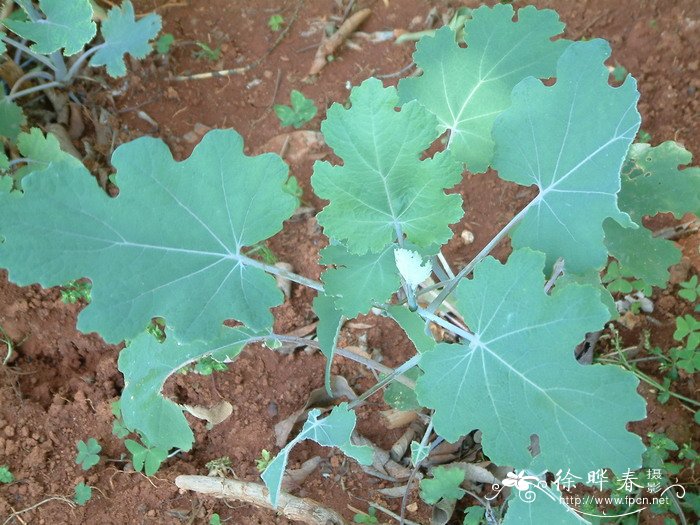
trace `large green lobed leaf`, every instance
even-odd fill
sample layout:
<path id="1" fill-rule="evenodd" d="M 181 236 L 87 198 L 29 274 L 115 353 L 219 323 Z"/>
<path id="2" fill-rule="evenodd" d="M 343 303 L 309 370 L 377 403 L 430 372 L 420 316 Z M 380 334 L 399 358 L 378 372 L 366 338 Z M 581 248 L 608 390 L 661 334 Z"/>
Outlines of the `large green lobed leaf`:
<path id="1" fill-rule="evenodd" d="M 36 42 L 30 48 L 37 53 L 49 54 L 62 49 L 65 56 L 71 56 L 81 51 L 84 46 L 93 39 L 96 33 L 96 26 L 92 19 L 93 11 L 89 0 L 39 0 L 39 7 L 46 17 L 35 21 L 25 21 L 6 19 L 1 22 L 12 31 L 21 37 Z M 28 13 L 34 11 L 30 0 L 22 0 L 18 2 Z"/>
<path id="2" fill-rule="evenodd" d="M 244 256 L 243 249 L 276 234 L 295 209 L 297 199 L 283 190 L 288 168 L 277 155 L 244 156 L 242 137 L 232 130 L 209 131 L 187 160 L 175 163 L 166 145 L 158 139 L 142 138 L 117 148 L 113 156 L 120 192 L 117 198 L 109 198 L 83 168 L 49 166 L 45 171 L 32 173 L 21 181 L 26 195 L 18 199 L 0 195 L 0 232 L 6 240 L 0 247 L 0 266 L 8 268 L 11 280 L 21 285 L 37 282 L 47 287 L 85 276 L 92 280 L 92 302 L 79 315 L 78 328 L 84 332 L 96 331 L 111 343 L 136 337 L 153 317 L 163 317 L 179 340 L 209 339 L 227 318 L 235 318 L 255 330 L 271 326 L 273 319 L 268 309 L 281 303 L 283 297 L 273 278 L 262 270 L 259 263 Z"/>
<path id="3" fill-rule="evenodd" d="M 450 158 L 449 152 L 438 153 L 431 158 L 420 160 L 422 155 L 438 136 L 435 118 L 415 101 L 406 104 L 397 112 L 398 96 L 394 87 L 383 88 L 381 81 L 371 78 L 351 90 L 349 110 L 338 104 L 331 106 L 321 128 L 327 143 L 342 160 L 343 165 L 332 165 L 327 162 L 315 162 L 312 183 L 316 195 L 331 202 L 316 217 L 327 235 L 345 243 L 351 253 L 362 254 L 381 251 L 390 243 L 405 235 L 407 240 L 424 248 L 434 243 L 442 244 L 453 237 L 449 225 L 458 221 L 463 214 L 460 195 L 446 195 L 443 190 L 454 186 L 460 179 L 461 165 Z"/>
<path id="4" fill-rule="evenodd" d="M 598 365 L 584 366 L 576 362 L 572 351 L 588 332 L 600 329 L 610 316 L 595 288 L 571 283 L 562 288 L 555 287 L 551 296 L 544 292 L 544 254 L 526 249 L 513 251 L 505 266 L 489 257 L 476 266 L 473 279 L 462 281 L 456 291 L 457 306 L 477 339 L 472 343 L 437 345 L 436 349 L 423 354 L 420 365 L 425 374 L 417 381 L 416 390 L 420 404 L 435 410 L 433 419 L 437 433 L 452 442 L 476 428 L 482 430 L 484 453 L 496 464 L 517 466 L 534 470 L 585 472 L 607 467 L 619 472 L 640 466 L 644 447 L 640 438 L 625 429 L 626 422 L 645 418 L 645 402 L 636 392 L 638 381 L 635 376 L 619 367 Z M 528 449 L 532 435 L 539 436 L 540 454 L 533 458 Z"/>
<path id="5" fill-rule="evenodd" d="M 433 37 L 423 37 L 417 45 L 413 60 L 424 72 L 418 77 L 402 79 L 399 84 L 400 101 L 417 100 L 438 118 L 440 132 L 449 131 L 448 149 L 473 172 L 484 172 L 493 158 L 494 146 L 491 131 L 496 117 L 510 105 L 512 87 L 528 76 L 549 77 L 554 75 L 557 60 L 569 43 L 566 39 L 551 40 L 562 32 L 564 25 L 553 10 L 537 10 L 532 5 L 519 9 L 515 21 L 513 6 L 500 4 L 492 7 L 482 6 L 472 12 L 472 18 L 465 23 L 466 48 L 462 48 L 455 40 L 455 32 L 448 27 L 438 30 Z"/>
<path id="6" fill-rule="evenodd" d="M 546 252 L 549 265 L 559 257 L 564 257 L 567 270 L 579 273 L 601 268 L 607 259 L 607 250 L 604 244 L 603 221 L 609 217 L 624 226 L 634 226 L 628 215 L 618 209 L 617 194 L 620 189 L 620 171 L 627 152 L 640 124 L 640 116 L 635 107 L 639 96 L 634 78 L 628 77 L 622 86 L 614 88 L 608 84 L 609 72 L 604 64 L 610 53 L 609 44 L 601 40 L 571 43 L 558 62 L 556 83 L 549 88 L 534 78 L 525 79 L 514 88 L 511 107 L 500 115 L 494 125 L 493 135 L 496 143 L 496 152 L 493 165 L 503 179 L 527 186 L 536 185 L 539 193 L 521 222 L 512 233 L 513 247 L 529 247 Z"/>
<path id="7" fill-rule="evenodd" d="M 109 75 L 113 77 L 120 77 L 126 75 L 126 66 L 123 58 L 127 53 L 136 58 L 141 59 L 148 55 L 152 50 L 152 46 L 149 42 L 160 32 L 162 22 L 159 15 L 153 13 L 146 15 L 136 22 L 133 4 L 127 0 L 122 4 L 121 8 L 115 7 L 110 10 L 106 19 L 101 25 L 101 33 L 105 41 L 95 53 L 90 61 L 90 66 L 98 66 L 105 65 Z"/>
<path id="8" fill-rule="evenodd" d="M 127 428 L 139 431 L 151 445 L 166 450 L 173 448 L 189 450 L 194 440 L 194 436 L 184 415 L 182 407 L 162 394 L 162 389 L 167 379 L 181 368 L 201 358 L 210 356 L 220 362 L 230 361 L 236 357 L 248 343 L 263 340 L 267 334 L 253 332 L 243 327 L 233 328 L 224 327 L 219 331 L 219 335 L 206 342 L 199 341 L 182 344 L 169 335 L 162 344 L 150 334 L 144 332 L 132 341 L 119 355 L 118 366 L 124 377 L 124 387 L 120 403 L 122 418 Z"/>

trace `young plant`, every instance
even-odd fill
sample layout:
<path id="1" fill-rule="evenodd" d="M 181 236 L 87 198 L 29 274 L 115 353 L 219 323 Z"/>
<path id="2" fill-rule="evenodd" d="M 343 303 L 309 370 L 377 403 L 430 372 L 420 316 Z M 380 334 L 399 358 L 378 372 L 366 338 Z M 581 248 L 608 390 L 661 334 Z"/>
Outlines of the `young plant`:
<path id="1" fill-rule="evenodd" d="M 129 0 L 125 0 L 121 6 L 112 8 L 100 26 L 101 42 L 84 49 L 86 45 L 93 41 L 97 33 L 97 26 L 93 19 L 93 9 L 90 0 L 40 0 L 38 9 L 31 0 L 15 0 L 26 16 L 26 20 L 11 18 L 0 21 L 14 36 L 0 33 L 0 54 L 13 50 L 20 60 L 28 59 L 34 66 L 14 83 L 8 95 L 0 92 L 0 135 L 15 140 L 25 120 L 23 112 L 15 102 L 31 94 L 52 88 L 67 88 L 78 78 L 86 64 L 95 67 L 106 66 L 107 74 L 112 77 L 120 77 L 126 75 L 125 55 L 129 54 L 136 58 L 144 58 L 152 49 L 150 42 L 160 32 L 161 20 L 157 14 L 150 14 L 136 20 L 133 6 Z M 37 83 L 34 87 L 21 88 L 31 81 Z"/>
<path id="2" fill-rule="evenodd" d="M 72 280 L 62 287 L 61 294 L 61 300 L 67 304 L 74 304 L 80 301 L 83 301 L 89 303 L 91 299 L 91 282 Z"/>
<path id="3" fill-rule="evenodd" d="M 340 403 L 324 416 L 319 408 L 311 410 L 300 432 L 279 451 L 262 474 L 272 505 L 277 505 L 289 454 L 294 446 L 306 440 L 337 449 L 365 465 L 373 463 L 373 448 L 353 444 L 357 410 L 370 395 L 397 381 L 412 391 L 408 399 L 431 419 L 424 437 L 411 448 L 417 468 L 437 441 L 455 441 L 479 428 L 483 452 L 494 464 L 511 466 L 505 520 L 524 523 L 571 522 L 575 513 L 547 483 L 547 472 L 585 473 L 607 468 L 618 475 L 640 466 L 645 446 L 625 425 L 647 415 L 636 375 L 615 364 L 580 365 L 572 352 L 588 333 L 600 330 L 614 313 L 599 274 L 612 255 L 625 275 L 662 287 L 681 252 L 640 225 L 644 216 L 662 212 L 683 213 L 700 209 L 700 171 L 688 167 L 690 154 L 674 143 L 632 145 L 640 123 L 636 82 L 629 74 L 619 87 L 609 85 L 609 45 L 604 41 L 571 42 L 560 37 L 563 25 L 553 11 L 524 7 L 516 14 L 509 4 L 472 10 L 461 38 L 448 26 L 419 41 L 414 58 L 423 74 L 401 80 L 397 89 L 370 78 L 352 90 L 348 105 L 331 105 L 320 130 L 339 162 L 316 162 L 311 183 L 317 196 L 330 202 L 316 217 L 329 241 L 320 258 L 326 268 L 318 282 L 252 257 L 250 250 L 279 232 L 299 203 L 287 190 L 289 169 L 276 154 L 245 156 L 242 137 L 233 130 L 210 130 L 186 161 L 176 162 L 164 142 L 148 136 L 118 147 L 112 158 L 119 198 L 108 197 L 82 166 L 53 163 L 24 177 L 13 191 L 0 194 L 0 263 L 14 283 L 52 286 L 83 277 L 93 282 L 92 301 L 78 316 L 79 330 L 99 333 L 109 343 L 129 342 L 117 359 L 126 380 L 120 404 L 124 426 L 139 432 L 147 446 L 126 440 L 136 469 L 152 475 L 171 449 L 191 450 L 195 438 L 180 405 L 163 395 L 162 387 L 174 372 L 204 359 L 232 363 L 247 345 L 264 342 L 270 349 L 283 342 L 320 348 L 327 359 L 325 387 L 330 391 L 330 370 L 343 322 L 361 314 L 378 313 L 394 320 L 414 343 L 417 352 L 395 369 L 343 352 L 384 374 L 377 383 L 350 403 Z M 454 274 L 440 250 L 465 212 L 456 186 L 466 168 L 477 175 L 492 167 L 504 181 L 536 188 L 536 194 L 471 261 Z M 274 275 L 315 290 L 316 340 L 274 333 L 271 309 L 284 301 Z M 503 263 L 488 255 L 507 236 L 513 252 Z M 155 316 L 166 321 L 161 341 L 143 330 Z M 427 323 L 452 334 L 439 343 L 425 333 Z M 528 503 L 517 493 L 533 486 L 547 493 Z M 558 259 L 564 259 L 565 276 L 551 273 Z M 428 154 L 445 134 L 444 150 Z M 438 492 L 455 498 L 458 488 L 449 480 L 451 490 Z M 448 297 L 454 314 L 443 314 Z M 532 437 L 536 434 L 538 454 L 533 454 Z M 421 282 L 430 274 L 436 284 Z M 539 79 L 557 78 L 548 86 Z"/>
<path id="4" fill-rule="evenodd" d="M 73 500 L 79 505 L 82 506 L 86 504 L 92 497 L 92 487 L 89 486 L 82 482 L 75 486 L 74 496 Z"/>
<path id="5" fill-rule="evenodd" d="M 278 14 L 275 14 L 270 17 L 267 24 L 270 29 L 274 32 L 280 31 L 285 22 L 284 17 Z"/>
<path id="6" fill-rule="evenodd" d="M 0 466 L 0 484 L 7 484 L 11 483 L 15 480 L 14 476 L 7 465 L 2 465 L 4 466 Z"/>
<path id="7" fill-rule="evenodd" d="M 273 108 L 280 121 L 282 127 L 292 126 L 296 129 L 300 128 L 305 124 L 313 119 L 317 112 L 317 108 L 312 100 L 307 98 L 300 92 L 296 90 L 292 90 L 290 95 L 291 107 L 277 104 Z"/>
<path id="8" fill-rule="evenodd" d="M 100 458 L 99 453 L 102 449 L 98 442 L 93 438 L 89 438 L 87 442 L 79 441 L 77 444 L 77 453 L 75 461 L 84 470 L 88 470 L 99 462 Z"/>
<path id="9" fill-rule="evenodd" d="M 264 472 L 272 461 L 273 457 L 269 451 L 264 448 L 261 452 L 260 458 L 256 459 L 255 464 L 256 462 L 256 468 L 260 473 Z"/>
<path id="10" fill-rule="evenodd" d="M 700 284 L 698 281 L 698 275 L 694 275 L 687 281 L 680 283 L 680 289 L 678 295 L 684 299 L 692 303 L 696 301 L 700 295 Z"/>
<path id="11" fill-rule="evenodd" d="M 206 60 L 211 62 L 215 62 L 219 60 L 222 52 L 220 47 L 212 48 L 204 42 L 196 42 L 195 44 L 199 48 L 194 54 L 194 58 L 199 59 Z"/>

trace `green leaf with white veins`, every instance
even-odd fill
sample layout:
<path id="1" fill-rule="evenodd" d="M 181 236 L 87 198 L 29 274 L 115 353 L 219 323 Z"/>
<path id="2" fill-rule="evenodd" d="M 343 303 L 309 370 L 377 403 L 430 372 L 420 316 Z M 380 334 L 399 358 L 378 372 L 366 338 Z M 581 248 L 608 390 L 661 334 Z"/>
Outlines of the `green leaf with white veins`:
<path id="1" fill-rule="evenodd" d="M 515 22 L 513 6 L 500 4 L 492 7 L 483 6 L 473 11 L 473 18 L 465 23 L 466 49 L 456 43 L 454 31 L 447 27 L 438 30 L 433 37 L 423 37 L 417 45 L 413 60 L 423 71 L 421 76 L 402 79 L 399 83 L 399 92 L 402 102 L 416 99 L 438 118 L 440 132 L 449 131 L 448 149 L 473 172 L 484 172 L 493 158 L 494 144 L 491 133 L 494 121 L 501 112 L 510 106 L 512 88 L 520 81 L 529 76 L 545 78 L 554 75 L 557 60 L 570 41 L 551 39 L 562 32 L 564 25 L 553 10 L 538 10 L 530 5 L 519 10 Z"/>
<path id="2" fill-rule="evenodd" d="M 513 89 L 511 106 L 497 118 L 493 131 L 496 149 L 493 165 L 502 179 L 527 186 L 536 185 L 540 192 L 529 206 L 521 222 L 511 234 L 513 247 L 529 247 L 546 252 L 549 265 L 559 257 L 564 257 L 567 270 L 577 273 L 600 268 L 607 259 L 607 250 L 604 244 L 603 221 L 609 217 L 624 226 L 634 226 L 628 215 L 618 208 L 617 194 L 620 189 L 620 171 L 630 145 L 639 127 L 640 117 L 635 107 L 639 96 L 634 79 L 629 75 L 622 86 L 614 88 L 608 84 L 609 72 L 604 63 L 611 53 L 608 43 L 602 40 L 572 43 L 559 59 L 556 84 L 548 88 L 535 78 L 525 79 Z"/>
<path id="3" fill-rule="evenodd" d="M 189 451 L 194 440 L 194 436 L 184 415 L 182 406 L 163 396 L 162 388 L 168 378 L 183 367 L 204 357 L 210 357 L 220 362 L 231 361 L 241 352 L 246 344 L 264 340 L 269 334 L 252 331 L 242 327 L 236 328 L 223 327 L 220 331 L 219 337 L 212 340 L 180 344 L 169 333 L 162 344 L 153 336 L 144 332 L 134 339 L 119 355 L 118 366 L 123 375 L 125 384 L 120 403 L 122 420 L 127 428 L 139 431 L 154 446 L 162 449 L 179 448 Z"/>
<path id="4" fill-rule="evenodd" d="M 336 347 L 339 334 L 344 321 L 344 317 L 342 313 L 335 308 L 333 297 L 321 293 L 313 300 L 313 309 L 318 317 L 318 322 L 316 332 L 320 349 L 326 358 L 325 379 L 325 386 L 329 396 L 334 397 L 331 385 L 331 367 Z"/>
<path id="5" fill-rule="evenodd" d="M 595 288 L 571 283 L 560 289 L 557 285 L 550 296 L 544 292 L 544 254 L 526 249 L 513 251 L 505 266 L 489 256 L 475 267 L 473 279 L 461 281 L 455 292 L 457 306 L 474 335 L 475 341 L 462 344 L 438 344 L 435 350 L 423 354 L 420 365 L 425 374 L 417 381 L 416 393 L 422 405 L 435 410 L 433 420 L 437 433 L 452 442 L 476 428 L 481 430 L 484 453 L 496 464 L 515 465 L 532 470 L 586 472 L 607 466 L 617 472 L 640 466 L 644 447 L 640 438 L 625 429 L 626 422 L 645 418 L 645 403 L 636 391 L 639 381 L 633 374 L 619 367 L 602 365 L 582 366 L 575 361 L 573 350 L 586 333 L 600 329 L 610 316 Z M 540 454 L 533 458 L 528 449 L 533 433 L 539 436 Z"/>
<path id="6" fill-rule="evenodd" d="M 641 225 L 643 216 L 653 216 L 659 213 L 670 212 L 679 218 L 686 213 L 700 214 L 700 167 L 689 167 L 693 156 L 680 145 L 670 140 L 655 147 L 645 144 L 632 144 L 622 171 L 622 186 L 619 196 L 619 207 L 629 214 L 633 220 Z M 673 241 L 653 236 L 649 230 L 643 227 L 636 230 L 626 229 L 610 220 L 604 223 L 606 245 L 611 255 L 617 259 L 627 274 L 642 279 L 651 285 L 664 287 L 669 277 L 668 268 L 680 261 L 681 253 Z M 678 166 L 689 166 L 681 171 Z"/>
<path id="7" fill-rule="evenodd" d="M 321 263 L 327 265 L 335 265 L 335 268 L 329 268 L 322 275 L 325 292 L 328 296 L 332 296 L 336 309 L 349 319 L 368 312 L 375 302 L 383 303 L 388 301 L 393 293 L 401 286 L 401 282 L 394 258 L 394 248 L 398 245 L 390 244 L 377 254 L 354 255 L 341 245 L 331 245 L 321 251 Z"/>
<path id="8" fill-rule="evenodd" d="M 421 247 L 444 243 L 453 236 L 449 226 L 462 218 L 461 197 L 455 194 L 447 195 L 443 191 L 460 181 L 461 165 L 450 158 L 449 152 L 442 152 L 424 160 L 419 159 L 438 136 L 435 117 L 414 101 L 406 104 L 397 112 L 398 96 L 394 87 L 383 88 L 381 81 L 371 78 L 352 90 L 350 97 L 351 108 L 347 109 L 336 103 L 329 110 L 321 128 L 327 143 L 344 164 L 334 166 L 327 162 L 315 162 L 312 183 L 316 195 L 331 202 L 316 217 L 327 235 L 344 242 L 351 253 L 379 252 L 405 234 L 407 240 Z"/>
<path id="9" fill-rule="evenodd" d="M 272 506 L 276 507 L 289 454 L 294 446 L 302 441 L 310 439 L 325 447 L 337 447 L 344 453 L 364 465 L 371 465 L 373 457 L 373 448 L 366 446 L 356 446 L 351 443 L 351 436 L 356 424 L 356 417 L 355 412 L 349 409 L 345 402 L 333 408 L 330 414 L 322 419 L 318 419 L 321 412 L 318 408 L 311 410 L 301 432 L 281 450 L 264 471 L 261 476 L 268 489 Z"/>
<path id="10" fill-rule="evenodd" d="M 120 77 L 126 75 L 126 66 L 123 58 L 127 53 L 136 58 L 141 59 L 148 55 L 152 50 L 151 40 L 156 37 L 160 30 L 162 25 L 160 16 L 153 13 L 147 15 L 136 21 L 132 3 L 127 0 L 122 4 L 121 8 L 114 7 L 110 10 L 106 19 L 102 24 L 101 33 L 105 41 L 99 49 L 90 60 L 90 65 L 94 67 L 105 65 L 108 73 L 111 77 Z"/>
<path id="11" fill-rule="evenodd" d="M 232 130 L 211 130 L 186 160 L 176 163 L 163 141 L 145 137 L 119 147 L 112 157 L 120 196 L 110 199 L 84 169 L 49 168 L 43 172 L 30 174 L 21 181 L 25 194 L 20 198 L 0 197 L 0 222 L 5 242 L 0 245 L 0 267 L 8 268 L 11 281 L 24 285 L 37 282 L 45 286 L 59 285 L 83 276 L 92 280 L 92 302 L 79 315 L 78 328 L 84 332 L 97 331 L 106 340 L 114 343 L 137 336 L 153 317 L 163 317 L 179 341 L 210 338 L 226 319 L 234 318 L 255 330 L 271 326 L 273 319 L 269 309 L 281 303 L 283 298 L 274 278 L 264 272 L 262 263 L 246 257 L 243 250 L 277 233 L 296 207 L 296 198 L 284 191 L 288 168 L 277 155 L 244 156 L 242 137 Z"/>
<path id="12" fill-rule="evenodd" d="M 35 21 L 21 21 L 9 19 L 3 20 L 3 24 L 16 34 L 35 43 L 31 47 L 32 51 L 41 54 L 47 54 L 64 49 L 63 53 L 68 57 L 81 51 L 84 46 L 93 39 L 96 33 L 96 26 L 92 19 L 93 11 L 89 0 L 39 0 L 39 7 L 46 17 Z M 29 13 L 33 12 L 33 8 L 28 9 L 24 6 L 32 0 L 22 0 L 17 3 Z"/>

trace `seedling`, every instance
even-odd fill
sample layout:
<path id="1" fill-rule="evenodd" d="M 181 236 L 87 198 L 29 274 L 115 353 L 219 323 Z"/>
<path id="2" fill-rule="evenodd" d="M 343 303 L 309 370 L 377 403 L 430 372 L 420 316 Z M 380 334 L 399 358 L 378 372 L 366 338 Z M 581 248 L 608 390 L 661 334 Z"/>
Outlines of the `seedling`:
<path id="1" fill-rule="evenodd" d="M 209 524 L 212 525 L 221 525 L 222 523 L 220 516 L 216 513 L 214 513 L 211 517 L 209 521 Z"/>
<path id="2" fill-rule="evenodd" d="M 264 472 L 272 461 L 273 457 L 269 451 L 264 448 L 261 452 L 260 458 L 256 459 L 255 464 L 256 462 L 256 467 L 259 472 Z"/>
<path id="3" fill-rule="evenodd" d="M 8 466 L 4 465 L 0 467 L 0 484 L 7 484 L 12 483 L 15 479 Z"/>
<path id="4" fill-rule="evenodd" d="M 132 455 L 132 463 L 136 472 L 144 471 L 147 476 L 152 476 L 158 471 L 161 465 L 168 457 L 168 452 L 166 450 L 148 445 L 145 440 L 143 445 L 128 438 L 125 442 L 125 446 Z"/>
<path id="5" fill-rule="evenodd" d="M 267 24 L 270 29 L 275 32 L 280 31 L 285 22 L 284 18 L 280 14 L 275 14 L 270 17 Z"/>
<path id="6" fill-rule="evenodd" d="M 220 47 L 212 48 L 204 42 L 197 42 L 195 43 L 199 50 L 195 51 L 194 55 L 196 59 L 201 59 L 206 60 L 211 62 L 215 62 L 219 60 L 222 52 Z"/>
<path id="7" fill-rule="evenodd" d="M 687 281 L 680 283 L 680 288 L 678 295 L 684 299 L 690 302 L 695 302 L 700 294 L 700 284 L 698 281 L 698 275 L 694 275 Z"/>
<path id="8" fill-rule="evenodd" d="M 226 477 L 232 470 L 232 463 L 228 455 L 223 457 L 217 458 L 206 463 L 205 465 L 209 472 L 208 475 L 211 476 L 222 477 Z"/>
<path id="9" fill-rule="evenodd" d="M 571 42 L 560 37 L 564 28 L 553 11 L 499 4 L 472 10 L 461 38 L 448 26 L 419 41 L 414 60 L 423 74 L 401 79 L 396 89 L 371 78 L 352 89 L 347 105 L 332 104 L 320 129 L 335 157 L 315 163 L 311 184 L 317 197 L 329 203 L 315 218 L 329 241 L 320 254 L 324 269 L 320 282 L 261 261 L 250 251 L 277 233 L 297 209 L 299 199 L 288 191 L 288 168 L 276 154 L 245 156 L 242 136 L 231 130 L 210 130 L 186 161 L 176 162 L 163 141 L 146 137 L 117 147 L 112 157 L 120 197 L 109 199 L 82 166 L 51 162 L 21 178 L 21 187 L 0 193 L 0 264 L 17 284 L 59 285 L 70 279 L 89 278 L 93 285 L 92 301 L 80 314 L 77 327 L 113 343 L 128 342 L 117 362 L 125 380 L 120 404 L 124 426 L 142 435 L 144 445 L 127 439 L 135 469 L 153 475 L 171 449 L 191 450 L 195 438 L 181 407 L 161 392 L 170 375 L 205 358 L 229 364 L 251 343 L 320 347 L 327 360 L 325 384 L 330 393 L 330 370 L 343 321 L 374 312 L 394 320 L 413 342 L 417 352 L 393 370 L 365 358 L 361 361 L 385 374 L 371 388 L 327 413 L 312 408 L 301 430 L 268 462 L 262 475 L 273 506 L 277 505 L 287 461 L 294 446 L 306 440 L 333 447 L 362 464 L 372 464 L 374 449 L 353 444 L 357 407 L 391 382 L 403 382 L 430 423 L 422 441 L 412 448 L 416 460 L 440 440 L 455 441 L 479 428 L 483 451 L 494 464 L 511 466 L 511 495 L 502 511 L 514 523 L 539 514 L 556 523 L 570 520 L 574 511 L 552 494 L 526 504 L 516 493 L 533 479 L 547 487 L 546 472 L 572 472 L 585 481 L 585 473 L 607 468 L 618 476 L 639 464 L 646 447 L 625 426 L 646 416 L 645 401 L 637 392 L 639 379 L 652 382 L 630 364 L 579 365 L 572 352 L 588 332 L 598 331 L 612 318 L 610 294 L 599 276 L 611 256 L 623 278 L 666 287 L 669 267 L 681 258 L 678 248 L 643 227 L 643 217 L 669 211 L 678 217 L 700 209 L 700 175 L 687 151 L 672 141 L 656 146 L 634 142 L 640 123 L 636 82 L 629 74 L 620 86 L 611 87 L 605 63 L 611 53 L 606 41 Z M 466 169 L 475 175 L 493 169 L 505 181 L 536 189 L 536 195 L 463 267 L 454 273 L 440 251 L 465 213 L 457 185 Z M 315 290 L 316 340 L 274 333 L 271 309 L 284 302 L 274 275 Z M 436 470 L 422 490 L 428 500 L 459 498 L 458 472 Z M 302 94 L 285 113 L 288 125 L 303 125 L 315 111 L 307 103 L 304 118 L 298 117 Z M 488 256 L 508 236 L 513 250 L 505 263 Z M 451 336 L 439 343 L 425 333 L 426 324 L 437 325 Z M 155 316 L 165 320 L 159 339 L 143 330 Z M 557 260 L 564 260 L 565 276 L 551 275 Z M 683 338 L 698 333 L 684 316 Z M 532 434 L 539 436 L 539 454 L 529 449 Z M 443 313 L 448 298 L 453 311 L 450 318 Z M 556 78 L 550 86 L 539 79 Z M 412 381 L 405 375 L 418 368 Z"/>
<path id="10" fill-rule="evenodd" d="M 88 470 L 99 462 L 100 458 L 99 453 L 101 451 L 101 447 L 94 438 L 89 438 L 86 444 L 82 440 L 77 443 L 77 453 L 75 461 L 84 470 Z"/>
<path id="11" fill-rule="evenodd" d="M 170 33 L 163 33 L 155 42 L 155 48 L 158 54 L 164 55 L 169 53 L 173 44 L 175 40 L 174 36 Z"/>
<path id="12" fill-rule="evenodd" d="M 367 513 L 356 513 L 353 518 L 353 522 L 357 524 L 377 524 L 380 522 L 376 516 L 376 508 L 371 506 L 370 506 Z"/>
<path id="13" fill-rule="evenodd" d="M 274 110 L 280 121 L 282 127 L 292 126 L 297 129 L 313 119 L 316 114 L 317 109 L 313 101 L 307 98 L 300 92 L 296 90 L 292 90 L 290 96 L 291 106 L 279 105 L 274 105 Z"/>
<path id="14" fill-rule="evenodd" d="M 89 486 L 82 482 L 75 486 L 74 500 L 78 505 L 82 506 L 86 504 L 92 497 L 92 487 Z"/>

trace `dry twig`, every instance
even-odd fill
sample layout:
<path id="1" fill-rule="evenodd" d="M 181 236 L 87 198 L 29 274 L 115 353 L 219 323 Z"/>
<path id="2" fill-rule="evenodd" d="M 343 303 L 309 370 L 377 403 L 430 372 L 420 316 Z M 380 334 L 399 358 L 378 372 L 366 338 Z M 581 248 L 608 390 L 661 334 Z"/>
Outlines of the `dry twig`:
<path id="1" fill-rule="evenodd" d="M 359 11 L 345 20 L 335 33 L 323 41 L 318 48 L 313 62 L 309 71 L 309 76 L 315 75 L 319 73 L 327 63 L 327 57 L 333 54 L 344 41 L 368 18 L 371 13 L 371 9 L 367 8 Z"/>

